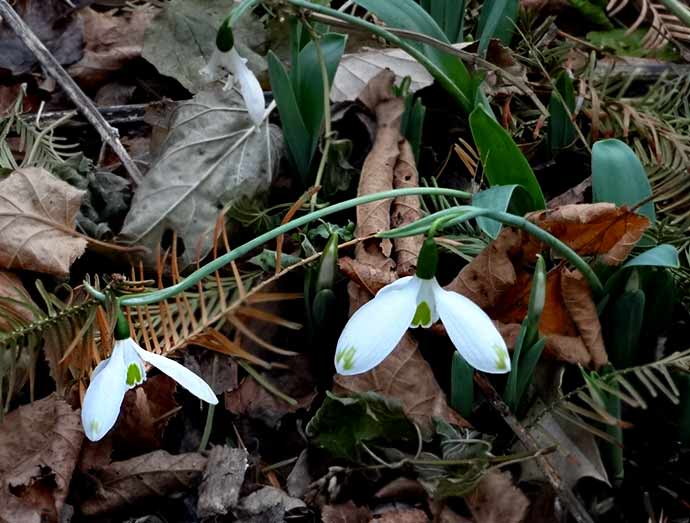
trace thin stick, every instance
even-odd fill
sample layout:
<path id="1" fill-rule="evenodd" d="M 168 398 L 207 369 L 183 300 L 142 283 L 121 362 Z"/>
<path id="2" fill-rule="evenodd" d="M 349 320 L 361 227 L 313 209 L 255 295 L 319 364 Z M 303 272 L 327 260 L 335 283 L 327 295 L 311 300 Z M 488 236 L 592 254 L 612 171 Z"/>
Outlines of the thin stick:
<path id="1" fill-rule="evenodd" d="M 94 126 L 104 141 L 108 143 L 120 160 L 134 183 L 140 184 L 143 178 L 138 168 L 120 142 L 118 130 L 111 127 L 95 106 L 28 26 L 14 10 L 6 0 L 0 0 L 0 15 L 7 24 L 41 64 L 45 71 L 55 79 L 72 101 L 80 110 L 88 121 Z"/>
<path id="2" fill-rule="evenodd" d="M 563 504 L 578 523 L 593 523 L 593 520 L 581 502 L 567 486 L 563 485 L 561 478 L 547 457 L 539 454 L 539 445 L 511 412 L 508 406 L 501 398 L 489 380 L 480 373 L 475 373 L 474 381 L 480 388 L 491 405 L 501 416 L 529 452 L 534 453 L 538 464 L 557 495 Z"/>

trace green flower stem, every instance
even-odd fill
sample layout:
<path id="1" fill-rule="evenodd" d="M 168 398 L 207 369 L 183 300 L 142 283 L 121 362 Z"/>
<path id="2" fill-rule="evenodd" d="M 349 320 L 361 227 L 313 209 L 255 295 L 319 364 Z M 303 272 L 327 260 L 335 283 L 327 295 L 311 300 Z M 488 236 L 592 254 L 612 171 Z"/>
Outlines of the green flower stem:
<path id="1" fill-rule="evenodd" d="M 660 0 L 671 12 L 688 26 L 690 26 L 690 8 L 685 4 L 678 0 Z"/>
<path id="2" fill-rule="evenodd" d="M 418 187 L 414 188 L 397 189 L 363 196 L 335 204 L 304 215 L 263 234 L 204 265 L 176 284 L 165 288 L 145 293 L 118 297 L 119 306 L 138 306 L 156 303 L 173 297 L 195 285 L 201 280 L 233 261 L 275 238 L 313 221 L 357 206 L 380 200 L 415 195 L 444 195 L 468 199 L 472 196 L 467 192 L 451 189 L 428 187 Z M 85 281 L 84 287 L 93 297 L 102 302 L 106 300 L 105 294 L 97 290 Z"/>
<path id="3" fill-rule="evenodd" d="M 525 231 L 550 247 L 570 262 L 574 267 L 580 271 L 587 280 L 595 296 L 602 296 L 604 289 L 602 283 L 587 262 L 566 244 L 548 232 L 542 229 L 525 218 L 505 212 L 468 206 L 457 211 L 461 215 L 454 217 L 446 214 L 442 217 L 443 221 L 435 227 L 443 228 L 462 223 L 479 216 L 483 216 Z M 379 237 L 393 238 L 421 233 L 420 228 L 414 226 L 416 222 L 400 230 L 393 230 L 378 234 Z M 433 224 L 438 223 L 434 220 Z"/>
<path id="4" fill-rule="evenodd" d="M 304 0 L 285 0 L 290 5 L 326 15 L 360 27 L 382 38 L 407 52 L 427 69 L 451 95 L 453 95 L 468 113 L 472 110 L 473 104 L 466 94 L 462 92 L 456 83 L 440 68 L 417 48 L 398 36 L 382 27 L 364 20 L 358 17 L 321 5 Z"/>

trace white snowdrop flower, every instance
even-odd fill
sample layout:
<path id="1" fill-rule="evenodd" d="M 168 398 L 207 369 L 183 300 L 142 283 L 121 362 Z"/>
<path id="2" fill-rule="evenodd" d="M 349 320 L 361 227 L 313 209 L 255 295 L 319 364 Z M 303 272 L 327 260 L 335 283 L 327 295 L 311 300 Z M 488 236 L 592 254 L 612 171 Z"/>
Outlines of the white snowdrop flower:
<path id="1" fill-rule="evenodd" d="M 210 386 L 200 377 L 180 364 L 163 356 L 149 352 L 140 347 L 133 339 L 129 338 L 116 340 L 111 356 L 99 364 L 94 370 L 82 404 L 81 416 L 84 432 L 89 440 L 98 441 L 113 427 L 118 417 L 126 391 L 146 381 L 145 361 L 149 363 L 172 378 L 183 387 L 199 398 L 211 404 L 217 404 L 218 400 Z"/>
<path id="2" fill-rule="evenodd" d="M 225 53 L 215 48 L 206 66 L 200 70 L 200 74 L 209 82 L 222 78 L 229 73 L 223 90 L 229 90 L 236 83 L 247 108 L 249 116 L 253 123 L 258 126 L 262 123 L 265 110 L 265 100 L 263 91 L 258 80 L 246 64 L 247 60 L 239 55 L 235 47 Z"/>
<path id="3" fill-rule="evenodd" d="M 455 292 L 444 290 L 436 281 L 437 248 L 433 239 L 427 239 L 419 256 L 417 275 L 399 279 L 381 289 L 374 298 L 357 310 L 351 317 L 338 340 L 335 357 L 335 364 L 338 374 L 353 375 L 368 371 L 380 364 L 394 349 L 409 328 L 423 327 L 428 328 L 440 318 L 452 342 L 462 357 L 474 368 L 487 373 L 506 373 L 510 371 L 510 358 L 505 342 L 487 314 L 471 300 Z"/>

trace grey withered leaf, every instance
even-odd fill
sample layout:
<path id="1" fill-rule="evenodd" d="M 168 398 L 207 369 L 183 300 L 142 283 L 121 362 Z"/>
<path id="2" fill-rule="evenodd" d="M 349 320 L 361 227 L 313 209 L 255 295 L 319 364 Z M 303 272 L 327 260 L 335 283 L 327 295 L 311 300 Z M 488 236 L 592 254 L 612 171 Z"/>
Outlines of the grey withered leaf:
<path id="1" fill-rule="evenodd" d="M 267 190 L 282 150 L 282 132 L 278 127 L 265 122 L 258 129 L 253 126 L 241 97 L 236 92 L 215 89 L 201 92 L 192 99 L 179 104 L 171 117 L 170 132 L 159 149 L 159 155 L 135 193 L 121 233 L 123 240 L 149 248 L 150 252 L 145 258 L 145 264 L 154 265 L 156 248 L 167 231 L 175 231 L 185 247 L 178 260 L 182 267 L 186 267 L 207 254 L 213 243 L 214 224 L 223 206 L 243 196 L 252 197 L 262 190 Z"/>

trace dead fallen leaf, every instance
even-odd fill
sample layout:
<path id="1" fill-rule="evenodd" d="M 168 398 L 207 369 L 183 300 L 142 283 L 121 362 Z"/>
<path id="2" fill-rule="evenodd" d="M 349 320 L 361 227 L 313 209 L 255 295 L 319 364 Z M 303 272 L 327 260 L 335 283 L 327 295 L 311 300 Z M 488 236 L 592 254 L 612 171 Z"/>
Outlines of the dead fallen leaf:
<path id="1" fill-rule="evenodd" d="M 581 255 L 601 255 L 601 260 L 608 265 L 618 265 L 624 261 L 649 225 L 649 219 L 624 207 L 618 207 L 610 203 L 598 203 L 581 205 L 566 205 L 558 208 L 545 210 L 529 215 L 529 220 L 554 235 Z M 538 246 L 538 241 L 532 237 L 530 247 Z"/>
<path id="2" fill-rule="evenodd" d="M 476 489 L 465 498 L 474 518 L 474 523 L 520 523 L 525 517 L 529 504 L 527 497 L 513 484 L 510 472 L 491 471 L 483 477 Z"/>
<path id="3" fill-rule="evenodd" d="M 424 511 L 417 509 L 401 509 L 397 510 L 392 510 L 381 513 L 377 517 L 370 520 L 370 523 L 429 523 L 430 520 Z"/>
<path id="4" fill-rule="evenodd" d="M 159 449 L 164 431 L 170 418 L 170 414 L 177 406 L 175 395 L 177 384 L 173 379 L 164 374 L 160 374 L 147 379 L 143 385 L 132 390 L 126 394 L 116 428 L 113 435 L 116 448 L 124 448 L 129 455 L 138 455 Z"/>
<path id="5" fill-rule="evenodd" d="M 414 92 L 433 83 L 433 78 L 423 66 L 404 51 L 397 49 L 375 49 L 363 48 L 360 52 L 343 55 L 334 78 L 331 94 L 331 98 L 334 102 L 351 101 L 355 100 L 363 89 L 378 75 L 385 70 L 389 70 L 393 72 L 395 79 L 400 81 L 407 76 L 411 77 L 410 91 Z"/>
<path id="6" fill-rule="evenodd" d="M 241 488 L 244 481 L 245 473 L 248 467 L 248 454 L 245 449 L 232 448 L 225 446 L 214 446 L 210 452 L 208 461 L 199 490 L 199 497 L 197 507 L 199 517 L 204 518 L 225 515 L 229 510 L 237 505 Z"/>
<path id="7" fill-rule="evenodd" d="M 69 68 L 68 73 L 83 86 L 93 89 L 102 84 L 115 72 L 119 70 L 130 61 L 140 56 L 144 41 L 144 32 L 157 12 L 155 8 L 148 6 L 135 8 L 124 15 L 120 14 L 116 16 L 113 11 L 107 12 L 99 12 L 89 8 L 80 11 L 79 16 L 83 22 L 85 43 L 84 54 L 80 60 Z"/>
<path id="8" fill-rule="evenodd" d="M 67 2 L 60 0 L 18 0 L 11 3 L 13 7 L 60 64 L 72 64 L 82 57 L 83 35 L 82 21 L 73 13 L 78 9 L 90 4 L 96 0 L 74 0 Z M 38 62 L 32 52 L 28 49 L 7 24 L 3 23 L 0 27 L 0 42 L 2 42 L 2 54 L 0 54 L 0 69 L 8 69 L 15 76 L 30 72 Z"/>
<path id="9" fill-rule="evenodd" d="M 81 503 L 80 508 L 85 516 L 94 516 L 134 504 L 151 497 L 163 497 L 179 492 L 196 489 L 208 459 L 197 453 L 172 455 L 165 451 L 160 450 L 124 461 L 114 462 L 105 467 L 93 470 L 92 475 L 88 477 L 93 483 L 93 494 Z"/>
<path id="10" fill-rule="evenodd" d="M 476 302 L 498 323 L 508 342 L 514 341 L 515 326 L 523 320 L 527 311 L 531 282 L 531 268 L 536 256 L 544 247 L 538 240 L 522 231 L 504 228 L 496 239 L 465 268 L 458 275 L 446 288 L 461 293 Z M 559 264 L 547 274 L 546 303 L 540 323 L 540 331 L 547 337 L 546 354 L 562 360 L 598 368 L 607 361 L 600 325 L 589 288 L 578 273 L 566 272 L 565 266 Z M 528 215 L 529 219 L 566 243 L 580 254 L 587 256 L 599 255 L 605 263 L 616 264 L 624 260 L 640 238 L 649 223 L 647 219 L 624 208 L 616 208 L 612 203 L 585 205 L 569 205 Z"/>
<path id="11" fill-rule="evenodd" d="M 306 505 L 302 500 L 291 497 L 283 491 L 273 487 L 263 487 L 242 499 L 234 512 L 239 517 L 236 521 L 246 523 L 284 521 L 284 513 L 297 508 L 305 507 Z"/>
<path id="12" fill-rule="evenodd" d="M 433 418 L 438 417 L 458 426 L 470 426 L 467 422 L 448 406 L 446 397 L 435 378 L 432 369 L 418 350 L 418 344 L 409 332 L 403 338 L 394 351 L 379 365 L 368 372 L 352 376 L 337 375 L 334 379 L 334 393 L 339 394 L 369 391 L 400 400 L 406 415 L 417 424 L 425 437 L 433 434 Z"/>
<path id="13" fill-rule="evenodd" d="M 33 321 L 34 315 L 30 307 L 36 306 L 32 299 L 24 287 L 19 277 L 10 272 L 0 271 L 0 332 L 6 332 L 13 329 L 10 323 L 19 322 L 23 323 Z M 20 305 L 25 302 L 27 306 Z"/>
<path id="14" fill-rule="evenodd" d="M 335 376 L 334 381 L 335 394 L 371 391 L 400 400 L 406 415 L 417 423 L 425 436 L 433 434 L 433 417 L 440 417 L 454 424 L 466 426 L 466 422 L 448 406 L 445 395 L 437 382 L 429 365 L 417 350 L 417 341 L 408 333 L 392 353 L 378 366 L 369 372 L 353 376 Z M 383 71 L 372 80 L 360 95 L 360 101 L 376 114 L 377 126 L 376 138 L 372 149 L 364 162 L 358 189 L 358 196 L 392 189 L 397 165 L 401 185 L 411 182 L 415 170 L 414 159 L 408 146 L 401 151 L 400 119 L 403 111 L 402 100 L 392 96 L 393 72 Z M 372 239 L 358 244 L 355 253 L 355 260 L 343 259 L 339 267 L 353 279 L 348 285 L 351 314 L 368 301 L 382 286 L 395 280 L 394 263 L 391 259 L 392 245 L 388 240 Z M 358 207 L 356 236 L 361 237 L 391 228 L 391 201 L 384 200 Z M 405 225 L 404 219 L 413 219 L 418 215 L 410 201 L 396 201 L 399 225 Z M 411 255 L 416 247 L 412 244 L 403 244 L 405 250 L 401 259 L 408 271 L 411 263 Z M 404 207 L 411 212 L 402 212 Z"/>
<path id="15" fill-rule="evenodd" d="M 298 404 L 292 405 L 277 397 L 250 377 L 244 379 L 238 388 L 225 393 L 225 408 L 234 414 L 262 420 L 270 427 L 276 427 L 282 417 L 289 413 L 294 413 L 301 409 L 308 409 L 318 393 L 314 390 L 301 397 L 295 398 Z"/>
<path id="16" fill-rule="evenodd" d="M 86 240 L 75 235 L 74 230 L 75 219 L 85 192 L 76 189 L 40 168 L 27 168 L 16 171 L 0 183 L 0 230 L 4 231 L 0 237 L 0 267 L 37 271 L 64 277 L 68 275 L 70 266 L 85 250 Z"/>
<path id="17" fill-rule="evenodd" d="M 54 394 L 48 397 L 20 407 L 6 416 L 0 428 L 0 522 L 14 523 L 19 522 L 28 523 L 56 522 L 63 507 L 84 436 L 81 427 L 79 413 Z"/>
<path id="18" fill-rule="evenodd" d="M 321 521 L 324 523 L 368 523 L 371 518 L 371 513 L 367 507 L 359 507 L 351 500 L 345 503 L 334 505 L 327 505 L 322 508 L 321 513 Z"/>
<path id="19" fill-rule="evenodd" d="M 399 277 L 412 275 L 416 271 L 417 258 L 424 240 L 423 234 L 407 237 L 394 239 L 394 247 L 396 263 L 396 272 Z M 409 143 L 405 139 L 400 146 L 400 153 L 394 171 L 394 189 L 415 187 L 419 186 L 419 178 L 415 163 L 414 154 Z M 391 213 L 391 224 L 393 228 L 414 222 L 422 217 L 420 198 L 416 196 L 397 197 L 393 202 Z"/>
<path id="20" fill-rule="evenodd" d="M 608 484 L 608 478 L 606 470 L 602 462 L 598 445 L 592 433 L 569 421 L 550 412 L 540 416 L 538 422 L 529 424 L 529 432 L 541 448 L 557 445 L 556 451 L 550 455 L 549 459 L 559 473 L 564 488 L 573 489 L 580 479 L 587 477 L 593 478 Z M 538 480 L 543 478 L 543 473 L 534 460 L 529 460 L 521 463 L 521 481 Z M 532 420 L 537 413 L 542 413 L 546 405 L 538 398 L 525 419 Z M 514 446 L 515 451 L 521 452 L 525 449 L 519 443 Z"/>

